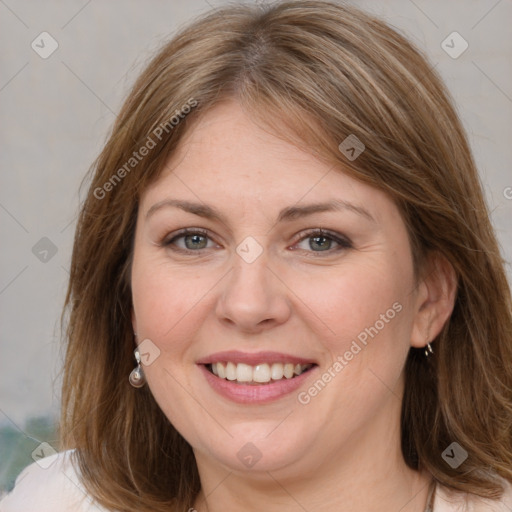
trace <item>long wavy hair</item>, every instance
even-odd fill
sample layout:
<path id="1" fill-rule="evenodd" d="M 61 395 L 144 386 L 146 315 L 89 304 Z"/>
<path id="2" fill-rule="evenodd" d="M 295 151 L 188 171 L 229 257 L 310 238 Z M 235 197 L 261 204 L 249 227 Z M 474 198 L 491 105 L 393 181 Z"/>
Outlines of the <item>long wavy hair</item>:
<path id="1" fill-rule="evenodd" d="M 406 381 L 401 418 L 401 448 L 405 462 L 413 469 L 426 468 L 442 485 L 495 499 L 503 492 L 499 477 L 512 482 L 512 308 L 509 286 L 469 144 L 445 86 L 419 50 L 385 23 L 354 7 L 323 1 L 285 1 L 265 7 L 241 5 L 219 8 L 191 23 L 161 49 L 138 78 L 122 108 L 104 148 L 90 171 L 87 196 L 82 204 L 75 235 L 69 283 L 62 319 L 67 342 L 62 393 L 61 448 L 75 448 L 74 459 L 88 493 L 104 507 L 124 511 L 181 511 L 191 507 L 201 486 L 192 449 L 159 409 L 148 388 L 133 389 L 127 379 L 134 366 L 130 276 L 136 218 L 141 194 L 157 177 L 184 134 L 203 113 L 225 99 L 235 99 L 257 121 L 349 175 L 387 193 L 397 203 L 408 230 L 415 264 L 420 273 L 425 256 L 434 250 L 444 256 L 455 269 L 458 285 L 453 313 L 433 343 L 434 351 L 427 364 L 412 347 L 405 366 Z M 453 470 L 440 455 L 455 440 L 469 453 L 465 462 Z M 348 135 L 355 135 L 367 149 L 352 162 L 337 148 Z M 194 106 L 176 122 L 169 123 L 188 104 Z M 142 158 L 142 147 L 150 148 Z"/>

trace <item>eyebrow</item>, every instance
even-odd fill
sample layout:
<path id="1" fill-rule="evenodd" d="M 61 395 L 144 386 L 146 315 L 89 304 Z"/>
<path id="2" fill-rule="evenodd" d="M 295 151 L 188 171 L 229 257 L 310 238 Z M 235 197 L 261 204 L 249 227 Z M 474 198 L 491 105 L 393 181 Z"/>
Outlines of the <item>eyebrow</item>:
<path id="1" fill-rule="evenodd" d="M 302 206 L 292 206 L 282 209 L 278 215 L 277 222 L 292 221 L 315 213 L 333 211 L 349 211 L 361 216 L 374 223 L 376 223 L 375 219 L 366 208 L 340 199 L 332 199 L 326 202 L 309 204 Z M 218 211 L 214 208 L 205 204 L 183 200 L 171 199 L 166 199 L 152 205 L 146 214 L 146 220 L 157 211 L 163 208 L 170 207 L 175 207 L 187 212 L 209 219 L 219 221 L 228 225 L 227 219 Z"/>

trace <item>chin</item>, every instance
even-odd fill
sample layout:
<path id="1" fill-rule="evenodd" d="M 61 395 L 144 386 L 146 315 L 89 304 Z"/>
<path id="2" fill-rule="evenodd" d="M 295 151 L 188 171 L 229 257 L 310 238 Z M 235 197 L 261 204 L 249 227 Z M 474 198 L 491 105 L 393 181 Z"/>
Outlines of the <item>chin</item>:
<path id="1" fill-rule="evenodd" d="M 286 472 L 290 468 L 296 470 L 305 454 L 305 447 L 312 446 L 320 434 L 316 434 L 309 429 L 291 422 L 292 413 L 288 418 L 284 416 L 278 420 L 267 419 L 254 422 L 240 422 L 229 427 L 229 431 L 232 437 L 225 433 L 219 438 L 198 439 L 192 440 L 192 446 L 202 447 L 193 451 L 198 452 L 211 459 L 214 464 L 221 464 L 231 471 L 265 475 L 268 480 L 268 472 Z"/>

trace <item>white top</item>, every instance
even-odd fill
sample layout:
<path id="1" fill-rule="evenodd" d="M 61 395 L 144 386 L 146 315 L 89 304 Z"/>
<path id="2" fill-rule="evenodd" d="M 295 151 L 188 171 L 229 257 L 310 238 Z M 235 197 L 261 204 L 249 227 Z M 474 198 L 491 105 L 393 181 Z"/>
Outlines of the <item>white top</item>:
<path id="1" fill-rule="evenodd" d="M 73 450 L 68 450 L 41 459 L 25 468 L 17 478 L 14 489 L 0 500 L 0 512 L 110 512 L 93 501 L 86 493 L 69 458 Z M 464 493 L 456 493 L 442 486 L 438 485 L 436 489 L 433 512 L 512 512 L 512 485 L 504 481 L 507 490 L 501 500 L 488 500 Z"/>

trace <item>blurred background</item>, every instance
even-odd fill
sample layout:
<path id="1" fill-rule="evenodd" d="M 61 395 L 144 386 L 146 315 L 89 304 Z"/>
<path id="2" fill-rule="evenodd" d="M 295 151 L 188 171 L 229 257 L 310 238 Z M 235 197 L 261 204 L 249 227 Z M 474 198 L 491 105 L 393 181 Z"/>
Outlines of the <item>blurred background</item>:
<path id="1" fill-rule="evenodd" d="M 91 164 L 100 151 L 131 84 L 156 49 L 188 22 L 211 8 L 228 2 L 209 0 L 132 0 L 103 2 L 96 0 L 47 0 L 43 2 L 24 0 L 0 0 L 0 141 L 0 231 L 0 495 L 11 488 L 20 470 L 37 459 L 37 454 L 59 449 L 56 432 L 60 394 L 59 388 L 63 351 L 60 328 L 60 316 L 67 283 L 75 221 L 80 201 L 79 186 Z M 510 27 L 512 8 L 511 0 L 400 0 L 349 1 L 381 17 L 424 50 L 449 87 L 470 139 L 506 262 L 512 259 L 512 38 Z"/>

